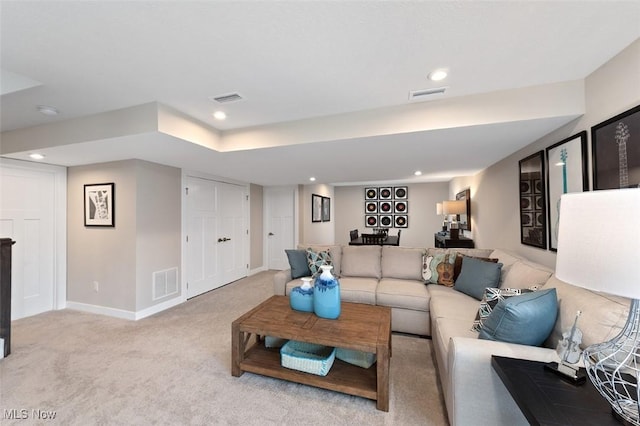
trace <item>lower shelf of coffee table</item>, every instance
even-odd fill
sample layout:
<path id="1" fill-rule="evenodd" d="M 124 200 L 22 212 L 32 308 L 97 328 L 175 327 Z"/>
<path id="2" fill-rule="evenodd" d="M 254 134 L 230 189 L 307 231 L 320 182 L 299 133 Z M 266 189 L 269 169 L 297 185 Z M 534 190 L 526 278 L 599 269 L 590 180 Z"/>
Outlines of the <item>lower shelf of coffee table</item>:
<path id="1" fill-rule="evenodd" d="M 245 358 L 240 364 L 241 370 L 262 375 L 304 384 L 370 399 L 377 400 L 377 393 L 376 364 L 367 369 L 352 365 L 336 359 L 327 376 L 321 376 L 281 367 L 280 353 L 278 348 L 267 348 L 261 343 L 257 343 L 245 353 Z"/>

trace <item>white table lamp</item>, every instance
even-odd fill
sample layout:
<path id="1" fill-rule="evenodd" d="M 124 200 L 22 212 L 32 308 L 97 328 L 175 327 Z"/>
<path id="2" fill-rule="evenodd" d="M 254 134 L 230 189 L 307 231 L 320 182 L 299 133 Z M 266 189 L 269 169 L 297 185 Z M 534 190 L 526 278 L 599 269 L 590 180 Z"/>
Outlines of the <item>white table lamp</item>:
<path id="1" fill-rule="evenodd" d="M 443 201 L 443 214 L 448 216 L 449 215 L 454 215 L 455 217 L 450 226 L 451 238 L 456 239 L 458 238 L 459 227 L 458 223 L 460 218 L 459 217 L 460 214 L 466 214 L 466 200 L 450 200 L 448 201 Z"/>
<path id="2" fill-rule="evenodd" d="M 608 401 L 615 412 L 623 419 L 639 425 L 639 396 L 637 380 L 640 368 L 640 189 L 617 189 L 567 194 L 562 196 L 561 202 L 556 269 L 556 276 L 565 282 L 591 290 L 629 298 L 631 302 L 628 319 L 620 334 L 607 342 L 591 345 L 584 350 L 583 357 L 589 378 L 596 388 Z"/>

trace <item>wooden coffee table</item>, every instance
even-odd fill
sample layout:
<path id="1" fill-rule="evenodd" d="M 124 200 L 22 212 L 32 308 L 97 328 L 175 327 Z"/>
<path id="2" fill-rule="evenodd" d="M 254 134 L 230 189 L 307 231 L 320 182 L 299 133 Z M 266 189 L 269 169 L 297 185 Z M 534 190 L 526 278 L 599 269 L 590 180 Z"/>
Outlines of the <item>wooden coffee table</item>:
<path id="1" fill-rule="evenodd" d="M 232 375 L 237 377 L 242 375 L 245 371 L 367 398 L 377 401 L 377 410 L 389 411 L 389 365 L 391 353 L 391 317 L 390 308 L 363 304 L 342 302 L 340 318 L 333 320 L 320 318 L 312 313 L 296 311 L 290 308 L 288 296 L 273 296 L 243 315 L 232 323 Z M 281 367 L 279 348 L 265 348 L 261 336 L 269 336 L 361 351 L 377 354 L 377 363 L 366 369 L 336 359 L 327 376 L 321 376 Z M 256 336 L 250 346 L 251 336 Z"/>

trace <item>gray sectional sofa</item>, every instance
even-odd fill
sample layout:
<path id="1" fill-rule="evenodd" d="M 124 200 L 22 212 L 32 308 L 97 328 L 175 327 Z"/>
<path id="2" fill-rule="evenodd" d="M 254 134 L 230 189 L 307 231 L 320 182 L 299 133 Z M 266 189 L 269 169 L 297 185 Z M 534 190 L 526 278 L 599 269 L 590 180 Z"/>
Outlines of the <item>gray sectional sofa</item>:
<path id="1" fill-rule="evenodd" d="M 563 332 L 572 326 L 577 311 L 582 310 L 579 325 L 583 333 L 583 345 L 604 341 L 617 334 L 626 321 L 629 304 L 628 300 L 582 289 L 558 280 L 548 268 L 502 250 L 414 248 L 386 246 L 336 246 L 310 246 L 315 250 L 329 250 L 340 282 L 342 300 L 352 302 L 374 304 L 390 307 L 392 312 L 392 331 L 431 336 L 435 360 L 439 374 L 449 419 L 452 425 L 515 425 L 528 423 L 491 366 L 491 355 L 495 355 L 548 362 L 558 360 L 555 347 Z M 558 313 L 553 330 L 543 346 L 537 347 L 478 338 L 478 332 L 471 330 L 480 305 L 480 301 L 451 287 L 437 284 L 425 284 L 422 277 L 423 254 L 432 255 L 453 252 L 468 256 L 498 259 L 502 265 L 499 288 L 540 289 L 555 289 L 558 302 Z M 299 279 L 292 280 L 290 270 L 277 272 L 274 278 L 274 294 L 284 295 L 301 283 Z"/>

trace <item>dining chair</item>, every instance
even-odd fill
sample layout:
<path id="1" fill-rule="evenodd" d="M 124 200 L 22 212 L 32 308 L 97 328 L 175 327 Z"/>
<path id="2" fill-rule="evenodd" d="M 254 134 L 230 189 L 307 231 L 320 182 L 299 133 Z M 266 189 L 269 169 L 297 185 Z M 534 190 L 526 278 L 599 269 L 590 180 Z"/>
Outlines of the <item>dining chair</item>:
<path id="1" fill-rule="evenodd" d="M 359 233 L 357 229 L 350 231 L 350 241 L 354 241 L 355 240 L 359 237 Z"/>
<path id="2" fill-rule="evenodd" d="M 382 234 L 361 234 L 362 240 L 363 245 L 382 245 L 386 237 L 386 235 Z"/>
<path id="3" fill-rule="evenodd" d="M 394 245 L 397 246 L 401 245 L 400 244 L 401 229 L 399 229 L 397 235 L 397 240 Z"/>

